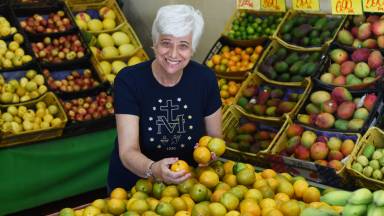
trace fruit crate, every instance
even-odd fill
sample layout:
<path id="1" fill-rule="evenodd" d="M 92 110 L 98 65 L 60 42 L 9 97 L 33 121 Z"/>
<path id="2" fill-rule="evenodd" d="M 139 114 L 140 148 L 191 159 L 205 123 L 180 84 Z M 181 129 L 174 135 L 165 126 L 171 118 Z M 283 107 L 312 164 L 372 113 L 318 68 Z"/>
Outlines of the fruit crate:
<path id="1" fill-rule="evenodd" d="M 310 60 L 315 64 L 315 71 L 310 75 L 306 75 L 302 76 L 304 81 L 304 77 L 314 77 L 321 71 L 324 64 L 325 58 L 324 51 L 325 53 L 325 47 L 321 51 L 317 51 L 305 50 L 299 51 L 284 47 L 278 41 L 274 40 L 270 44 L 264 51 L 262 56 L 259 61 L 254 70 L 257 73 L 266 80 L 272 80 L 278 83 L 283 84 L 289 82 L 298 85 L 303 81 L 283 81 L 275 80 L 282 76 L 277 74 L 276 78 L 270 77 L 273 75 L 268 75 L 262 70 L 266 70 L 265 66 L 269 66 L 269 62 L 273 63 L 273 58 L 280 49 L 286 49 L 288 53 L 284 56 L 286 56 L 284 60 L 288 58 L 290 53 L 298 53 L 299 57 L 299 61 L 303 56 L 307 55 Z M 318 61 L 316 61 L 317 58 L 311 56 L 318 55 Z M 298 61 L 294 61 L 290 67 L 291 67 Z M 310 58 L 315 58 L 313 60 Z M 290 74 L 290 78 L 292 78 L 291 76 Z M 305 65 L 301 66 L 302 67 Z"/>
<path id="2" fill-rule="evenodd" d="M 0 131 L 0 147 L 6 147 L 26 143 L 30 143 L 49 139 L 53 138 L 60 137 L 67 122 L 67 117 L 58 99 L 52 92 L 48 92 L 42 97 L 36 100 L 17 104 L 17 107 L 21 106 L 25 106 L 28 108 L 33 108 L 39 101 L 43 101 L 48 105 L 56 105 L 58 108 L 58 117 L 62 120 L 61 124 L 57 127 L 51 127 L 46 129 L 42 129 L 27 131 L 23 131 L 17 134 L 14 134 L 7 132 Z M 0 105 L 2 111 L 6 110 L 10 105 Z"/>
<path id="3" fill-rule="evenodd" d="M 91 62 L 90 57 L 88 60 L 79 64 L 75 65 L 69 65 L 50 67 L 43 69 L 43 74 L 46 80 L 50 77 L 52 77 L 54 81 L 65 80 L 68 75 L 71 75 L 72 71 L 78 71 L 81 76 L 84 75 L 84 70 L 89 69 L 91 73 L 91 77 L 95 81 L 99 83 L 99 85 L 95 86 L 88 87 L 87 89 L 81 89 L 77 91 L 73 90 L 74 91 L 63 91 L 59 89 L 53 89 L 49 81 L 47 85 L 48 89 L 53 92 L 61 99 L 70 99 L 80 97 L 84 97 L 89 95 L 93 95 L 93 93 L 98 91 L 98 89 L 104 89 L 109 87 L 109 84 L 101 79 L 97 71 Z M 47 69 L 48 73 L 45 73 Z M 73 83 L 76 84 L 78 83 Z"/>
<path id="4" fill-rule="evenodd" d="M 363 187 L 368 188 L 372 190 L 377 190 L 384 189 L 384 181 L 382 181 L 365 176 L 362 173 L 352 169 L 352 163 L 356 161 L 357 157 L 363 154 L 363 151 L 366 145 L 371 144 L 372 144 L 376 147 L 384 147 L 383 145 L 384 141 L 384 130 L 383 132 L 380 128 L 374 127 L 370 127 L 360 140 L 359 148 L 357 150 L 352 156 L 351 160 L 349 160 L 346 167 L 348 172 L 353 178 L 357 187 Z"/>
<path id="5" fill-rule="evenodd" d="M 277 12 L 279 13 L 258 11 L 239 9 L 234 11 L 230 18 L 227 22 L 225 26 L 224 31 L 222 34 L 223 37 L 237 45 L 242 46 L 252 46 L 260 44 L 262 44 L 267 40 L 271 40 L 274 33 L 274 32 L 269 35 L 271 36 L 260 36 L 256 38 L 252 39 L 247 39 L 243 40 L 237 39 L 231 39 L 228 34 L 231 30 L 232 29 L 234 20 L 240 16 L 244 13 L 250 14 L 250 15 L 264 20 L 265 19 L 270 16 L 277 15 L 281 15 L 282 19 L 278 24 L 274 30 L 275 31 L 278 29 L 284 19 L 286 13 Z"/>
<path id="6" fill-rule="evenodd" d="M 277 121 L 281 121 L 281 122 L 285 121 L 285 113 L 280 116 L 258 116 L 249 112 L 239 105 L 238 104 L 239 100 L 243 97 L 243 92 L 245 88 L 249 85 L 254 84 L 259 85 L 258 88 L 266 86 L 267 87 L 274 87 L 283 88 L 286 93 L 296 93 L 302 95 L 296 103 L 292 110 L 287 115 L 292 118 L 296 115 L 308 96 L 312 88 L 312 83 L 311 79 L 307 78 L 300 84 L 290 83 L 280 83 L 275 81 L 269 80 L 269 81 L 262 78 L 258 73 L 254 73 L 249 76 L 243 83 L 240 89 L 235 98 L 234 102 L 235 106 L 240 112 L 246 116 L 251 117 L 256 117 L 261 118 L 266 120 Z M 284 98 L 282 99 L 287 99 L 288 96 L 284 92 Z"/>
<path id="7" fill-rule="evenodd" d="M 216 74 L 216 77 L 219 83 L 220 93 L 222 89 L 221 90 L 220 81 L 218 80 L 225 79 L 227 82 L 227 86 L 230 84 L 228 83 L 232 81 L 240 84 L 240 86 L 237 91 L 237 93 L 240 89 L 241 85 L 248 76 L 248 74 L 247 74 L 243 77 L 236 78 L 223 76 L 219 75 Z M 224 99 L 221 94 L 222 106 L 222 113 L 226 113 L 224 112 L 232 105 L 235 98 L 236 94 L 235 95 L 225 99 Z M 231 102 L 224 102 L 230 98 L 234 98 L 232 99 L 233 101 Z M 229 91 L 227 88 L 227 92 L 229 95 Z"/>
<path id="8" fill-rule="evenodd" d="M 92 56 L 91 59 L 91 61 L 97 72 L 100 78 L 103 82 L 107 82 L 111 84 L 113 84 L 113 82 L 114 76 L 111 80 L 107 79 L 107 75 L 104 74 L 103 69 L 101 66 L 100 62 L 104 61 L 104 60 L 97 59 L 96 57 Z M 147 54 L 144 50 L 145 49 L 139 49 L 134 56 L 138 56 L 139 57 L 144 61 L 150 60 Z M 128 62 L 131 57 L 124 57 L 124 58 L 117 59 L 124 62 Z M 105 61 L 110 62 L 112 61 L 110 60 L 105 60 Z M 115 74 L 113 75 L 116 76 Z"/>
<path id="9" fill-rule="evenodd" d="M 347 188 L 348 183 L 350 183 L 347 172 L 346 167 L 353 154 L 360 148 L 360 143 L 359 141 L 362 136 L 358 133 L 348 133 L 332 131 L 320 130 L 304 125 L 294 122 L 299 125 L 306 131 L 312 131 L 318 136 L 332 137 L 336 137 L 343 140 L 347 139 L 351 139 L 355 144 L 350 154 L 341 160 L 343 164 L 342 168 L 337 171 L 332 168 L 321 165 L 311 161 L 307 161 L 288 156 L 280 155 L 280 152 L 287 148 L 288 140 L 287 129 L 294 123 L 289 117 L 287 120 L 287 125 L 278 138 L 272 147 L 270 152 L 272 155 L 270 158 L 272 164 L 273 162 L 273 167 L 277 167 L 277 169 L 280 169 L 279 172 L 287 172 L 287 171 L 293 175 L 298 175 L 303 176 L 309 180 L 336 187 Z"/>
<path id="10" fill-rule="evenodd" d="M 101 48 L 97 46 L 97 39 L 96 39 L 98 34 L 95 34 L 95 36 L 88 45 L 90 46 L 92 50 L 92 46 L 96 46 L 99 50 L 95 52 L 96 51 L 92 51 L 93 56 L 94 55 L 99 60 L 119 60 L 128 58 L 135 55 L 139 50 L 143 49 L 142 45 L 140 41 L 132 27 L 128 24 L 127 24 L 120 28 L 120 29 L 113 32 L 109 32 L 108 34 L 112 34 L 112 33 L 120 31 L 126 33 L 130 39 L 130 44 L 132 44 L 133 45 L 135 49 L 133 50 L 131 54 L 121 55 L 114 57 L 109 57 L 107 58 L 102 56 L 101 52 Z"/>
<path id="11" fill-rule="evenodd" d="M 46 68 L 59 67 L 69 65 L 75 65 L 80 64 L 86 61 L 90 58 L 91 55 L 87 45 L 81 33 L 72 33 L 68 32 L 66 33 L 62 33 L 58 35 L 50 37 L 48 37 L 52 39 L 50 40 L 59 39 L 63 37 L 75 36 L 77 36 L 81 43 L 81 47 L 83 48 L 83 54 L 85 54 L 81 57 L 77 57 L 77 52 L 75 58 L 70 60 L 66 59 L 61 60 L 61 62 L 56 62 L 44 60 L 40 60 L 36 55 L 36 53 L 33 54 L 34 58 L 36 58 L 42 68 Z M 42 42 L 44 45 L 44 38 L 47 38 L 45 37 L 35 37 L 30 39 L 30 46 L 33 51 L 33 47 L 32 43 L 37 43 Z M 66 48 L 62 49 L 58 51 L 62 51 Z M 70 49 L 69 51 L 71 51 L 72 48 L 68 48 Z"/>
<path id="12" fill-rule="evenodd" d="M 115 12 L 116 18 L 115 17 L 116 24 L 115 28 L 114 28 L 110 30 L 92 31 L 87 31 L 93 34 L 97 34 L 105 32 L 113 32 L 119 30 L 128 25 L 131 28 L 123 12 L 116 1 L 117 0 L 65 0 L 66 4 L 67 4 L 71 14 L 75 18 L 77 13 L 91 9 L 99 11 L 98 10 L 103 7 L 107 7 L 111 9 Z"/>
<path id="13" fill-rule="evenodd" d="M 341 28 L 342 27 L 344 22 L 345 22 L 346 16 L 336 16 L 320 12 L 318 13 L 311 12 L 311 13 L 300 11 L 289 10 L 286 15 L 284 20 L 280 27 L 275 33 L 273 37 L 277 40 L 284 46 L 291 49 L 300 51 L 305 50 L 319 51 L 327 47 L 333 42 L 336 37 L 337 33 Z M 292 22 L 292 19 L 297 16 L 308 17 L 308 18 L 315 17 L 322 17 L 336 19 L 340 22 L 337 24 L 335 24 L 335 28 L 333 28 L 333 32 L 331 32 L 329 36 L 330 38 L 324 42 L 319 44 L 323 44 L 320 46 L 302 46 L 295 44 L 287 42 L 284 40 L 281 34 L 284 32 L 284 27 L 287 23 L 288 22 Z M 286 32 L 292 32 L 292 30 L 288 31 Z M 303 37 L 299 37 L 297 38 L 301 38 Z"/>
<path id="14" fill-rule="evenodd" d="M 51 0 L 8 0 L 10 4 L 13 8 L 27 7 L 29 8 L 36 7 L 40 7 L 44 5 L 54 5 L 58 2 L 57 1 Z"/>
<path id="15" fill-rule="evenodd" d="M 18 32 L 17 25 L 17 23 L 14 18 L 11 12 L 10 6 L 9 8 L 7 4 L 6 6 L 6 1 L 3 6 L 3 3 L 0 3 L 0 16 L 6 18 L 10 25 L 10 27 L 12 27 L 16 28 L 16 32 Z M 12 39 L 13 35 L 14 34 L 11 34 L 7 36 L 0 36 L 0 40 L 10 41 Z"/>
<path id="16" fill-rule="evenodd" d="M 229 40 L 225 37 L 221 36 L 215 43 L 205 58 L 203 62 L 203 64 L 207 64 L 208 60 L 211 60 L 213 56 L 220 53 L 223 47 L 228 46 L 232 49 L 236 48 L 237 47 L 243 49 L 245 49 L 250 46 L 246 46 L 242 45 L 241 46 Z M 219 71 L 215 70 L 215 73 L 220 76 L 230 78 L 239 78 L 243 77 L 252 72 L 260 58 L 262 54 L 259 55 L 257 59 L 254 63 L 252 67 L 242 71 L 237 71 L 229 72 L 227 67 L 224 71 Z M 269 43 L 268 39 L 263 41 L 262 40 L 258 41 L 257 41 L 251 46 L 250 47 L 254 48 L 258 46 L 262 46 L 264 49 Z"/>
<path id="17" fill-rule="evenodd" d="M 363 134 L 364 133 L 371 127 L 375 125 L 379 120 L 383 113 L 384 102 L 383 99 L 383 92 L 381 84 L 377 89 L 373 89 L 369 91 L 349 91 L 351 94 L 353 98 L 359 97 L 363 97 L 370 93 L 375 93 L 377 97 L 377 99 L 369 115 L 364 124 L 360 130 L 340 130 L 335 128 L 334 126 L 331 128 L 325 129 L 329 131 L 342 132 L 346 132 L 359 133 Z M 314 92 L 319 90 L 323 90 L 328 92 L 331 94 L 333 88 L 328 86 L 320 86 L 317 84 L 315 84 L 312 90 L 297 115 L 297 121 L 301 114 L 308 114 L 305 109 L 306 107 L 310 102 L 310 95 Z M 306 124 L 302 122 L 299 123 L 312 127 L 316 127 L 314 123 L 310 124 Z M 336 113 L 333 113 L 334 117 L 335 117 Z M 358 102 L 362 104 L 362 101 Z"/>
<path id="18" fill-rule="evenodd" d="M 62 2 L 56 2 L 55 4 L 39 5 L 39 7 L 14 7 L 12 11 L 15 20 L 17 20 L 17 28 L 23 30 L 27 34 L 29 38 L 49 36 L 53 37 L 58 36 L 65 32 L 69 33 L 73 33 L 78 32 L 77 26 L 66 5 Z M 35 33 L 31 32 L 22 27 L 21 22 L 28 22 L 28 18 L 32 18 L 36 14 L 41 15 L 46 22 L 50 13 L 55 13 L 59 11 L 63 11 L 64 15 L 61 19 L 65 18 L 69 19 L 71 27 L 63 31 L 55 32 L 47 33 L 49 32 Z M 44 30 L 48 26 L 43 26 Z"/>
<path id="19" fill-rule="evenodd" d="M 330 52 L 335 49 L 341 49 L 345 50 L 348 54 L 348 60 L 346 61 L 351 61 L 349 56 L 352 56 L 352 52 L 355 50 L 346 49 L 345 46 L 335 43 L 334 43 L 328 48 L 326 56 L 325 54 L 324 62 L 323 66 L 320 71 L 314 78 L 315 83 L 321 86 L 332 88 L 339 86 L 345 87 L 346 88 L 350 90 L 359 91 L 371 91 L 377 88 L 378 88 L 379 83 L 382 82 L 383 78 L 383 74 L 382 72 L 377 75 L 371 82 L 364 83 L 353 85 L 339 85 L 331 83 L 326 83 L 321 80 L 321 75 L 323 75 L 329 68 L 332 63 L 334 63 L 331 59 L 329 55 Z"/>
<path id="20" fill-rule="evenodd" d="M 260 167 L 270 167 L 270 165 L 265 159 L 265 154 L 269 153 L 272 148 L 274 144 L 278 139 L 281 134 L 283 129 L 287 127 L 287 122 L 279 122 L 267 120 L 262 118 L 252 117 L 246 116 L 233 106 L 229 106 L 223 115 L 223 120 L 222 120 L 224 139 L 226 140 L 227 144 L 226 150 L 222 158 L 231 159 L 237 161 L 241 161 L 249 163 L 256 165 Z M 257 130 L 265 130 L 276 133 L 276 134 L 266 149 L 260 151 L 256 153 L 242 151 L 231 147 L 228 144 L 230 140 L 230 131 L 239 126 L 242 117 L 243 118 L 249 121 L 257 123 Z"/>

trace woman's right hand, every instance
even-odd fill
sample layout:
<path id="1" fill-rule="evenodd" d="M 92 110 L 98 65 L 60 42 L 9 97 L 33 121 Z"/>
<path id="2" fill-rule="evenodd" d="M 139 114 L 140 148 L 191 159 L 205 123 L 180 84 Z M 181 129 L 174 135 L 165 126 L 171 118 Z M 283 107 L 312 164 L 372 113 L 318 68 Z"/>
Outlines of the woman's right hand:
<path id="1" fill-rule="evenodd" d="M 178 158 L 165 158 L 163 159 L 158 161 L 154 163 L 152 167 L 152 171 L 155 177 L 160 180 L 167 183 L 178 184 L 186 180 L 191 177 L 191 173 L 189 173 L 183 170 L 178 172 L 174 172 L 170 170 L 170 166 L 177 161 L 178 161 Z"/>

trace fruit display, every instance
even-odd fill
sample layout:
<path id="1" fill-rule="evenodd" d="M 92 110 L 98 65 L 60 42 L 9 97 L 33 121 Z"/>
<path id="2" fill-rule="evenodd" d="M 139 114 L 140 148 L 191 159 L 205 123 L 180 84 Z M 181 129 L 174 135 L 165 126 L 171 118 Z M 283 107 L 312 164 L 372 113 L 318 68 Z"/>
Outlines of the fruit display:
<path id="1" fill-rule="evenodd" d="M 68 71 L 69 70 L 59 71 L 55 71 L 51 72 L 47 69 L 43 69 L 43 74 L 47 80 L 47 84 L 52 91 L 71 92 L 78 92 L 88 90 L 100 86 L 100 82 L 94 77 L 92 70 L 88 68 L 82 69 L 76 69 Z"/>
<path id="2" fill-rule="evenodd" d="M 118 24 L 119 24 L 117 19 L 116 18 L 116 12 L 111 8 L 107 6 L 104 6 L 99 9 L 88 9 L 84 11 L 80 11 L 75 14 L 75 21 L 77 25 L 81 30 L 95 32 L 106 31 L 115 29 Z"/>
<path id="3" fill-rule="evenodd" d="M 328 166 L 335 169 L 336 171 L 340 171 L 344 168 L 349 155 L 354 151 L 359 135 L 355 134 L 349 134 L 336 132 L 322 131 L 317 130 L 300 125 L 300 124 L 293 123 L 288 126 L 283 135 L 281 135 L 276 144 L 272 150 L 272 153 L 278 154 L 284 156 L 291 156 L 298 159 L 306 161 L 311 161 L 324 166 Z"/>
<path id="4" fill-rule="evenodd" d="M 238 106 L 239 106 L 247 113 L 258 116 L 276 117 L 280 117 L 287 113 L 296 112 L 300 103 L 303 99 L 304 91 L 306 91 L 303 87 L 299 86 L 294 87 L 290 86 L 280 86 L 261 82 L 253 82 L 253 80 L 243 84 L 243 85 L 238 94 L 236 102 Z"/>
<path id="5" fill-rule="evenodd" d="M 375 216 L 384 215 L 384 190 L 379 190 L 372 192 L 366 188 L 361 188 L 351 192 L 342 190 L 331 191 L 320 197 L 321 201 L 330 205 L 334 205 L 342 207 L 342 215 L 366 216 Z"/>
<path id="6" fill-rule="evenodd" d="M 321 51 L 309 52 L 296 51 L 285 48 L 277 43 L 278 42 L 274 42 L 266 50 L 267 54 L 262 61 L 259 67 L 258 65 L 257 71 L 263 73 L 268 79 L 284 82 L 302 82 L 305 77 L 310 77 L 315 75 L 319 71 L 322 59 L 322 55 Z"/>
<path id="7" fill-rule="evenodd" d="M 131 38 L 127 32 L 123 31 L 118 31 L 111 33 L 101 33 L 97 35 L 97 41 L 95 45 L 90 47 L 91 50 L 96 57 L 103 59 L 119 58 L 124 57 L 128 57 L 132 56 L 137 52 L 139 48 L 136 43 L 135 39 Z"/>
<path id="8" fill-rule="evenodd" d="M 229 105 L 233 104 L 235 97 L 240 88 L 242 81 L 240 80 L 230 80 L 223 78 L 219 78 L 218 80 L 218 84 L 220 91 L 221 100 L 223 105 Z"/>
<path id="9" fill-rule="evenodd" d="M 328 53 L 329 61 L 326 67 L 328 67 L 323 74 L 320 75 L 320 80 L 324 83 L 339 86 L 346 86 L 346 87 L 372 83 L 384 75 L 383 58 L 382 53 L 378 50 L 371 50 L 367 48 L 357 48 L 350 54 L 344 48 L 332 47 Z"/>
<path id="10" fill-rule="evenodd" d="M 115 60 L 110 61 L 106 60 L 97 61 L 97 66 L 99 69 L 99 73 L 102 80 L 106 80 L 110 83 L 114 83 L 113 82 L 116 76 L 124 67 L 131 66 L 138 64 L 149 59 L 147 55 L 145 54 L 143 50 L 139 50 L 134 56 L 126 58 L 127 60 L 123 59 Z"/>
<path id="11" fill-rule="evenodd" d="M 6 16 L 0 16 L 0 38 L 2 38 L 10 36 L 16 33 L 17 31 L 16 27 L 12 26 L 12 25 L 9 20 L 8 20 Z"/>
<path id="12" fill-rule="evenodd" d="M 57 10 L 59 11 L 52 12 L 48 14 L 34 14 L 30 16 L 24 18 L 18 17 L 21 28 L 25 30 L 26 32 L 34 34 L 51 33 L 65 32 L 72 29 L 74 27 L 72 22 L 68 15 L 62 10 Z M 15 12 L 19 15 L 25 15 L 21 13 Z"/>
<path id="13" fill-rule="evenodd" d="M 245 11 L 240 11 L 236 13 L 236 14 L 231 24 L 230 28 L 227 32 L 223 33 L 228 36 L 229 39 L 234 40 L 249 40 L 256 39 L 260 37 L 267 37 L 272 36 L 275 31 L 283 18 L 284 14 L 256 14 Z"/>
<path id="14" fill-rule="evenodd" d="M 263 50 L 264 49 L 262 45 L 258 45 L 254 47 L 249 47 L 243 48 L 237 47 L 233 47 L 225 45 L 221 48 L 220 53 L 214 54 L 205 61 L 205 63 L 208 67 L 213 69 L 217 73 L 221 73 L 228 74 L 237 72 L 241 72 L 243 73 L 247 71 L 251 71 L 262 54 Z"/>
<path id="15" fill-rule="evenodd" d="M 287 43 L 292 44 L 299 46 L 306 47 L 321 47 L 332 39 L 337 32 L 338 28 L 343 23 L 343 19 L 339 17 L 325 16 L 298 14 L 290 14 L 280 28 L 278 33 L 278 37 Z"/>
<path id="16" fill-rule="evenodd" d="M 69 120 L 78 122 L 92 120 L 112 115 L 114 114 L 113 97 L 107 94 L 106 92 L 102 91 L 97 96 L 93 97 L 88 96 L 84 98 L 79 98 L 66 101 L 61 101 L 63 107 L 69 119 Z"/>
<path id="17" fill-rule="evenodd" d="M 366 48 L 373 49 L 384 48 L 384 20 L 382 16 L 375 14 L 369 14 L 365 15 L 352 16 L 348 17 L 345 24 L 342 29 L 338 33 L 336 41 L 340 44 L 350 48 Z"/>
<path id="18" fill-rule="evenodd" d="M 377 103 L 378 97 L 377 93 L 374 92 L 365 94 L 363 93 L 352 93 L 347 89 L 343 87 L 335 87 L 331 92 L 331 93 L 326 90 L 316 89 L 310 95 L 306 103 L 297 118 L 298 121 L 304 124 L 315 126 L 322 129 L 334 129 L 342 131 L 359 131 L 363 129 L 366 123 L 370 121 L 370 115 L 375 109 Z"/>
<path id="19" fill-rule="evenodd" d="M 263 151 L 267 149 L 271 144 L 280 128 L 279 126 L 272 124 L 269 125 L 264 122 L 259 122 L 245 118 L 244 116 L 239 119 L 239 124 L 235 127 L 231 127 L 227 129 L 225 137 L 228 143 L 228 147 L 239 150 L 243 152 L 258 153 L 259 151 Z"/>
<path id="20" fill-rule="evenodd" d="M 7 104 L 24 102 L 35 99 L 46 93 L 48 89 L 45 84 L 45 80 L 43 75 L 37 73 L 37 70 L 31 69 L 27 71 L 14 72 L 16 71 L 9 72 L 5 72 L 0 75 L 0 102 L 3 104 Z"/>
<path id="21" fill-rule="evenodd" d="M 78 59 L 83 58 L 87 52 L 86 47 L 82 43 L 80 36 L 76 34 L 67 35 L 56 37 L 45 37 L 42 41 L 32 42 L 32 49 L 35 54 L 36 58 L 41 62 L 45 64 L 57 64 Z"/>
<path id="22" fill-rule="evenodd" d="M 24 42 L 24 38 L 22 34 L 16 32 L 13 36 L 13 40 L 9 42 L 8 41 L 0 40 L 0 70 L 8 70 L 10 69 L 22 67 L 22 66 L 27 64 L 33 60 L 32 56 L 28 54 L 28 50 L 26 50 L 23 46 Z"/>
<path id="23" fill-rule="evenodd" d="M 57 128 L 63 128 L 65 124 L 66 119 L 64 119 L 61 112 L 58 104 L 41 101 L 35 103 L 27 105 L 10 105 L 2 109 L 1 116 L 2 120 L 1 129 L 2 134 L 12 134 L 16 135 L 20 133 L 37 131 L 42 129 Z"/>

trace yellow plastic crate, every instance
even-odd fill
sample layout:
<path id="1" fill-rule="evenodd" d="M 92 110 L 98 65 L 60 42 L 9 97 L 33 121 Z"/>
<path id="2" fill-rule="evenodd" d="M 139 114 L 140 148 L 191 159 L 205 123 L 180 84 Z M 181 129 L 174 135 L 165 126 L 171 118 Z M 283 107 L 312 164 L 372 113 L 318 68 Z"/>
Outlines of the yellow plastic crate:
<path id="1" fill-rule="evenodd" d="M 246 116 L 233 106 L 229 106 L 223 115 L 222 123 L 224 139 L 228 140 L 228 134 L 231 129 L 238 127 L 240 118 L 244 117 L 245 118 L 252 121 L 257 123 L 258 125 L 269 126 L 273 127 L 278 129 L 277 133 L 270 143 L 268 148 L 262 150 L 257 153 L 245 152 L 227 146 L 223 158 L 231 159 L 235 161 L 241 161 L 257 165 L 258 166 L 268 167 L 268 163 L 265 159 L 266 155 L 265 154 L 269 153 L 272 148 L 284 129 L 287 127 L 287 122 L 279 122 L 267 120 L 262 118 L 252 117 Z"/>
<path id="2" fill-rule="evenodd" d="M 113 32 L 120 29 L 126 25 L 128 24 L 128 23 L 124 14 L 117 3 L 116 0 L 104 0 L 100 1 L 94 0 L 66 0 L 67 5 L 70 10 L 70 12 L 74 19 L 77 12 L 84 11 L 88 9 L 92 9 L 97 10 L 105 6 L 108 7 L 114 11 L 116 15 L 116 27 L 110 30 L 92 31 L 87 31 L 94 34 L 96 34 L 106 32 Z"/>
<path id="3" fill-rule="evenodd" d="M 346 19 L 346 16 L 337 16 L 321 12 L 315 13 L 317 12 L 309 12 L 301 11 L 289 10 L 286 15 L 284 21 L 279 25 L 279 29 L 277 30 L 273 36 L 273 38 L 280 42 L 279 43 L 288 48 L 299 51 L 321 51 L 322 49 L 326 49 L 334 40 L 336 37 L 338 32 L 342 27 Z M 340 23 L 333 34 L 331 38 L 327 41 L 320 47 L 304 47 L 286 42 L 280 37 L 280 33 L 281 29 L 288 20 L 293 19 L 291 18 L 298 15 L 309 16 L 314 16 L 329 17 L 338 18 L 340 19 Z"/>
<path id="4" fill-rule="evenodd" d="M 260 118 L 265 120 L 278 121 L 285 121 L 285 114 L 281 116 L 276 117 L 266 116 L 257 116 L 253 114 L 248 113 L 241 107 L 237 103 L 242 96 L 242 91 L 246 88 L 248 84 L 265 84 L 269 86 L 274 86 L 278 87 L 287 88 L 301 89 L 303 90 L 301 98 L 297 102 L 294 108 L 288 113 L 287 113 L 290 118 L 294 118 L 299 111 L 301 107 L 304 103 L 310 92 L 312 88 L 312 83 L 311 79 L 307 78 L 301 83 L 298 84 L 294 83 L 283 83 L 270 80 L 266 80 L 259 75 L 259 73 L 253 73 L 244 81 L 238 93 L 235 98 L 234 102 L 235 106 L 240 112 L 246 116 L 253 118 Z"/>
<path id="5" fill-rule="evenodd" d="M 372 144 L 376 147 L 384 148 L 384 131 L 379 128 L 375 127 L 370 127 L 364 135 L 360 140 L 359 147 L 355 153 L 350 156 L 352 156 L 351 160 L 348 161 L 347 165 L 347 169 L 348 173 L 352 176 L 356 184 L 357 185 L 355 186 L 368 188 L 374 190 L 384 189 L 384 182 L 383 180 L 379 180 L 367 177 L 361 173 L 356 171 L 357 170 L 352 169 L 352 165 L 354 161 L 356 161 L 357 157 L 361 155 L 366 145 L 371 144 Z"/>
<path id="6" fill-rule="evenodd" d="M 15 105 L 17 107 L 21 106 L 25 106 L 28 108 L 34 108 L 37 102 L 44 101 L 48 105 L 56 105 L 58 108 L 58 117 L 63 121 L 59 127 L 35 130 L 27 131 L 23 131 L 17 134 L 7 133 L 0 131 L 0 147 L 5 147 L 25 143 L 29 143 L 49 139 L 61 136 L 67 122 L 67 117 L 64 110 L 59 101 L 57 97 L 51 92 L 48 92 L 44 95 L 36 100 L 26 102 Z M 3 111 L 7 109 L 10 105 L 0 105 L 0 109 Z"/>

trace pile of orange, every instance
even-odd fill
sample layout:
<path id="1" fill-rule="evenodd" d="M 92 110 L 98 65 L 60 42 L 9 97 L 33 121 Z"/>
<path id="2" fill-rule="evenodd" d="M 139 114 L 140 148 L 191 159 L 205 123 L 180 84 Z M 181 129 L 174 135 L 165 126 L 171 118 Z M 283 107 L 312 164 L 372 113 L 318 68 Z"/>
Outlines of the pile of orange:
<path id="1" fill-rule="evenodd" d="M 263 51 L 263 46 L 259 45 L 255 47 L 250 47 L 244 48 L 236 47 L 232 48 L 228 46 L 223 46 L 219 54 L 214 54 L 211 59 L 207 60 L 206 65 L 210 68 L 214 69 L 214 71 L 223 73 L 226 72 L 243 72 L 252 70 L 257 61 L 260 57 Z"/>
<path id="2" fill-rule="evenodd" d="M 233 102 L 237 93 L 239 90 L 241 85 L 241 81 L 236 81 L 232 80 L 228 81 L 228 80 L 224 78 L 220 78 L 218 81 L 218 85 L 220 90 L 220 94 L 223 106 L 224 105 L 231 105 Z"/>

